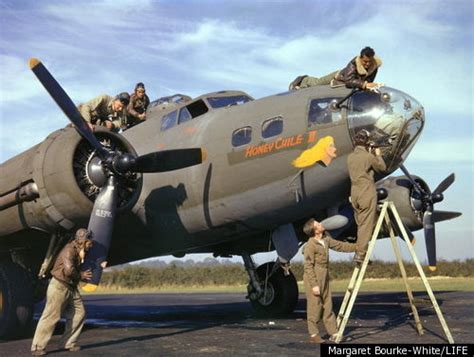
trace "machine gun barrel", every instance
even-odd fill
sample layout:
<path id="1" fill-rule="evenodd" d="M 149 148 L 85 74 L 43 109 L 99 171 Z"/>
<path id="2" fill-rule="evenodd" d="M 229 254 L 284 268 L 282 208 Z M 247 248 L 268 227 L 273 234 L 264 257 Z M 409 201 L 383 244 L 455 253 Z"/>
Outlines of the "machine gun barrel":
<path id="1" fill-rule="evenodd" d="M 26 184 L 11 192 L 5 194 L 0 197 L 0 211 L 19 204 L 26 201 L 32 201 L 39 197 L 39 192 L 36 183 L 31 182 Z"/>

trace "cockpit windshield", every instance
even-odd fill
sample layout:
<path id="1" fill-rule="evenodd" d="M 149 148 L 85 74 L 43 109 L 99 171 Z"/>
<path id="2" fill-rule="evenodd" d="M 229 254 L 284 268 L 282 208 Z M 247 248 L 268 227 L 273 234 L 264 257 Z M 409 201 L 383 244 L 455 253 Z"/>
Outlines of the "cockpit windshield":
<path id="1" fill-rule="evenodd" d="M 230 106 L 243 104 L 252 100 L 248 96 L 242 95 L 235 95 L 237 96 L 215 97 L 208 97 L 207 99 L 212 108 L 218 108 Z"/>
<path id="2" fill-rule="evenodd" d="M 389 87 L 382 87 L 379 93 L 364 91 L 357 92 L 350 99 L 348 106 L 348 122 L 352 140 L 359 130 L 364 129 L 368 130 L 371 134 L 370 138 L 373 143 L 381 148 L 382 154 L 387 166 L 387 172 L 393 172 L 410 152 L 424 125 L 424 109 L 418 101 L 405 93 Z"/>

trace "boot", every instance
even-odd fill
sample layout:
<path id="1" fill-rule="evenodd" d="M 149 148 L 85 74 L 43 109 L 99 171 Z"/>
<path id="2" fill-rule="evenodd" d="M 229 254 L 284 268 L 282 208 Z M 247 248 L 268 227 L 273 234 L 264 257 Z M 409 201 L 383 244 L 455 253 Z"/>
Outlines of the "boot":
<path id="1" fill-rule="evenodd" d="M 309 341 L 311 343 L 317 344 L 321 344 L 326 342 L 327 341 L 323 339 L 323 338 L 318 335 L 313 335 L 315 336 L 310 336 Z"/>

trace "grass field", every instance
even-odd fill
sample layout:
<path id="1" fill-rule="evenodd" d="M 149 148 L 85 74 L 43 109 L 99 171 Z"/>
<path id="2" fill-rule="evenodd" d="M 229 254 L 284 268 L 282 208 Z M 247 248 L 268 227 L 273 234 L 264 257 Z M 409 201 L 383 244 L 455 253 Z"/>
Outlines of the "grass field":
<path id="1" fill-rule="evenodd" d="M 99 287 L 97 291 L 93 293 L 83 293 L 84 295 L 93 294 L 112 294 L 165 293 L 224 293 L 229 292 L 246 294 L 247 290 L 245 285 L 234 285 L 230 286 L 169 286 L 160 288 L 148 287 L 144 287 L 133 289 L 117 287 Z M 474 291 L 474 277 L 464 278 L 438 277 L 434 277 L 429 279 L 430 284 L 433 291 Z M 361 287 L 361 292 L 390 292 L 405 291 L 405 287 L 402 279 L 399 278 L 395 279 L 365 279 Z M 331 289 L 334 292 L 344 293 L 350 280 L 345 279 L 343 280 L 336 280 L 332 281 Z M 409 278 L 409 284 L 413 291 L 426 291 L 420 278 Z M 300 293 L 304 292 L 303 282 L 298 282 Z"/>

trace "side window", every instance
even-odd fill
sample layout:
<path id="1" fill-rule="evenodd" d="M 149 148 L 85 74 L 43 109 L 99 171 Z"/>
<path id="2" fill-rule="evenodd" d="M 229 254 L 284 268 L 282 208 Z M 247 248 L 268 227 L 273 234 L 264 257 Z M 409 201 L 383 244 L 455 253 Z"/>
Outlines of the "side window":
<path id="1" fill-rule="evenodd" d="M 167 130 L 168 129 L 176 125 L 177 117 L 177 110 L 174 111 L 167 114 L 162 118 L 161 125 L 161 131 Z"/>
<path id="2" fill-rule="evenodd" d="M 191 115 L 186 107 L 185 107 L 180 110 L 180 111 L 178 119 L 178 124 L 180 124 L 190 120 L 191 119 L 192 119 Z"/>
<path id="3" fill-rule="evenodd" d="M 269 119 L 263 122 L 262 127 L 262 136 L 263 138 L 267 138 L 275 136 L 281 134 L 283 130 L 283 119 L 280 117 L 274 117 L 276 118 Z"/>
<path id="4" fill-rule="evenodd" d="M 309 110 L 308 119 L 308 126 L 310 127 L 316 125 L 326 124 L 338 121 L 342 119 L 341 112 L 339 111 L 331 111 L 330 106 L 331 102 L 340 98 L 319 98 L 311 101 Z"/>
<path id="5" fill-rule="evenodd" d="M 247 127 L 240 128 L 235 130 L 232 135 L 232 144 L 234 147 L 241 146 L 247 144 L 251 141 L 252 128 L 249 126 L 245 126 Z"/>

